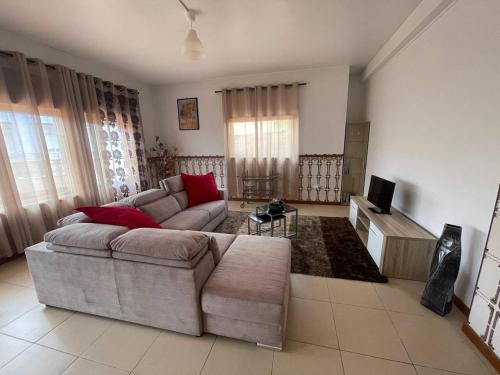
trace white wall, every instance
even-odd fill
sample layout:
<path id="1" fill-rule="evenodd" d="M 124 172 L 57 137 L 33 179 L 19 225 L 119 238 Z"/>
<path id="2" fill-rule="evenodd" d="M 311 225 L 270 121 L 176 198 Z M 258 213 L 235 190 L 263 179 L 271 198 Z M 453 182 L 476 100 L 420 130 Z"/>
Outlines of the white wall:
<path id="1" fill-rule="evenodd" d="M 56 64 L 63 65 L 79 72 L 86 73 L 117 84 L 123 85 L 129 88 L 138 90 L 142 117 L 147 147 L 152 144 L 154 133 L 151 133 L 155 119 L 151 88 L 148 84 L 142 82 L 130 76 L 129 74 L 121 72 L 115 68 L 82 58 L 34 41 L 23 36 L 0 29 L 0 50 L 10 50 L 24 53 L 27 57 L 38 58 L 49 64 Z"/>
<path id="2" fill-rule="evenodd" d="M 470 305 L 500 178 L 500 47 L 500 0 L 460 0 L 368 80 L 366 120 L 372 121 L 368 157 L 367 175 L 376 174 L 397 182 L 394 204 L 398 206 L 412 218 L 436 235 L 440 234 L 445 222 L 463 226 L 463 248 L 461 269 L 455 292 L 466 303 Z"/>
<path id="3" fill-rule="evenodd" d="M 154 87 L 155 101 L 158 112 L 157 132 L 169 145 L 178 147 L 181 153 L 187 155 L 224 155 L 224 134 L 221 95 L 213 92 L 218 89 L 278 83 L 304 82 L 308 85 L 299 87 L 300 123 L 300 153 L 342 153 L 343 149 L 347 102 L 349 74 L 349 67 L 341 66 L 300 70 L 227 77 L 198 82 L 161 86 Z M 176 99 L 185 97 L 197 97 L 199 106 L 200 131 L 178 131 L 178 123 Z"/>
<path id="4" fill-rule="evenodd" d="M 360 75 L 350 75 L 349 82 L 348 94 L 347 113 L 347 123 L 356 123 L 363 122 L 365 118 L 365 83 Z"/>

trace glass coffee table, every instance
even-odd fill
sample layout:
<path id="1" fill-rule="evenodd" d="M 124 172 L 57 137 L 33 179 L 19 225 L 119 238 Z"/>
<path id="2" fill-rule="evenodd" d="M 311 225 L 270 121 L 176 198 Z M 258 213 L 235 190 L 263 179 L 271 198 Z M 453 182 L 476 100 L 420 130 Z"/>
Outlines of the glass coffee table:
<path id="1" fill-rule="evenodd" d="M 298 230 L 298 209 L 285 203 L 283 205 L 283 209 L 278 211 L 273 210 L 269 210 L 269 205 L 267 204 L 256 208 L 256 212 L 248 214 L 248 235 L 261 235 L 266 232 L 270 232 L 270 236 L 277 237 L 291 238 L 297 236 Z M 288 218 L 291 228 L 288 228 L 287 223 L 287 216 L 293 216 Z M 256 227 L 255 231 L 252 231 L 252 224 Z"/>

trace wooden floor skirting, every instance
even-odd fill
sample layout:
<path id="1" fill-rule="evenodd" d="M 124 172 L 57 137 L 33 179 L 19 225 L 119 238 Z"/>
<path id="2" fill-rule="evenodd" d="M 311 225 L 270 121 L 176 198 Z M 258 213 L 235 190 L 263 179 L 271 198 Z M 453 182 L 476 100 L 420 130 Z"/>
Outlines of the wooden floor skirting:
<path id="1" fill-rule="evenodd" d="M 492 365 L 496 370 L 496 371 L 500 373 L 500 360 L 493 351 L 483 340 L 470 326 L 467 322 L 463 324 L 462 329 L 464 333 L 478 349 Z"/>
<path id="2" fill-rule="evenodd" d="M 333 202 L 319 201 L 297 200 L 284 200 L 285 203 L 296 204 L 304 204 L 325 205 L 341 205 L 341 202 Z M 255 202 L 265 202 L 265 203 L 269 202 L 269 199 L 253 198 L 246 199 L 242 198 L 238 198 L 236 197 L 234 198 L 228 198 L 229 201 L 234 201 Z"/>
<path id="3" fill-rule="evenodd" d="M 462 330 L 469 339 L 478 349 L 492 365 L 496 370 L 496 371 L 500 373 L 500 360 L 490 347 L 486 344 L 482 338 L 473 330 L 467 322 L 465 322 L 462 327 Z M 459 310 L 463 312 L 468 319 L 470 312 L 470 308 L 458 297 L 454 294 L 453 302 Z"/>
<path id="4" fill-rule="evenodd" d="M 467 318 L 468 317 L 470 313 L 470 309 L 458 296 L 454 295 L 453 298 L 453 302 L 460 311 L 465 314 Z"/>

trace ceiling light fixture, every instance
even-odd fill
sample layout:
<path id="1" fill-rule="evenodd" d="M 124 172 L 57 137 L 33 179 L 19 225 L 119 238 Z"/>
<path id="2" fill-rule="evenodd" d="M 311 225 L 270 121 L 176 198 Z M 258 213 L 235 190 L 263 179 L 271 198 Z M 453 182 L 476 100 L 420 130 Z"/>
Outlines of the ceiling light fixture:
<path id="1" fill-rule="evenodd" d="M 193 10 L 188 8 L 182 0 L 178 0 L 185 10 L 185 14 L 190 26 L 188 33 L 185 39 L 181 50 L 183 55 L 192 60 L 200 60 L 206 57 L 203 45 L 198 37 L 197 32 L 192 27 L 192 25 L 195 20 L 196 16 L 196 12 Z"/>

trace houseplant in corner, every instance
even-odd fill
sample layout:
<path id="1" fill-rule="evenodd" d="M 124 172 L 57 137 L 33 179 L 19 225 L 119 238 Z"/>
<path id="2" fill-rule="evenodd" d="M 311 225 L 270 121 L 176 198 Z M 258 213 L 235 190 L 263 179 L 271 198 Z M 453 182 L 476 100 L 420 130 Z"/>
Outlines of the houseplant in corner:
<path id="1" fill-rule="evenodd" d="M 155 146 L 150 148 L 149 159 L 150 165 L 154 166 L 157 181 L 160 181 L 171 176 L 175 174 L 175 158 L 177 155 L 178 151 L 176 147 L 171 148 L 167 146 L 161 141 L 159 136 L 155 136 Z"/>

